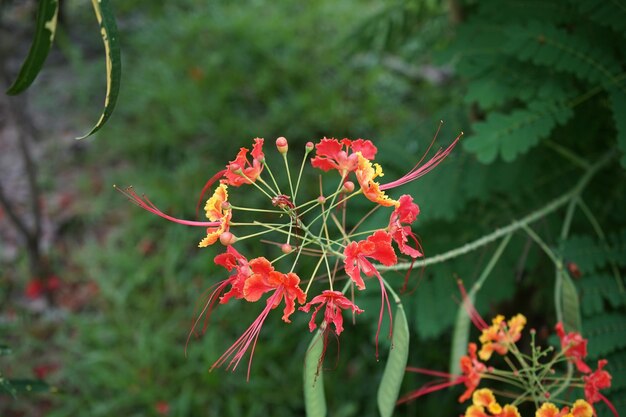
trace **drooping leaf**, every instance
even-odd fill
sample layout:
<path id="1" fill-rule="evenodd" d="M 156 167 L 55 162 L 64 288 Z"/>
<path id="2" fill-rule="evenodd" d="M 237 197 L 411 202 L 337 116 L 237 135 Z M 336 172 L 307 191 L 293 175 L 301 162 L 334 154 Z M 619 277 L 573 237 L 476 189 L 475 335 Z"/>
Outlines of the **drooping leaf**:
<path id="1" fill-rule="evenodd" d="M 304 365 L 303 381 L 304 397 L 306 413 L 307 417 L 326 417 L 327 410 L 324 389 L 323 372 L 321 362 L 323 358 L 324 340 L 324 335 L 318 331 L 312 339 L 307 349 Z"/>
<path id="2" fill-rule="evenodd" d="M 409 344 L 409 331 L 406 316 L 402 304 L 398 302 L 396 311 L 394 316 L 395 320 L 393 328 L 393 339 L 392 344 L 383 375 L 378 391 L 377 397 L 379 410 L 382 417 L 388 417 L 392 416 L 398 397 L 402 381 L 404 377 L 408 358 Z"/>
<path id="3" fill-rule="evenodd" d="M 43 66 L 48 54 L 55 36 L 59 6 L 58 0 L 39 0 L 39 4 L 37 13 L 35 35 L 27 57 L 24 62 L 16 79 L 6 92 L 10 95 L 16 95 L 27 89 L 33 82 Z"/>
<path id="4" fill-rule="evenodd" d="M 120 52 L 118 34 L 116 22 L 111 7 L 110 0 L 92 0 L 93 7 L 98 21 L 105 49 L 106 71 L 106 93 L 103 110 L 100 118 L 92 129 L 85 135 L 77 139 L 82 139 L 88 137 L 100 129 L 110 117 L 114 109 L 119 92 L 121 76 L 121 56 Z"/>

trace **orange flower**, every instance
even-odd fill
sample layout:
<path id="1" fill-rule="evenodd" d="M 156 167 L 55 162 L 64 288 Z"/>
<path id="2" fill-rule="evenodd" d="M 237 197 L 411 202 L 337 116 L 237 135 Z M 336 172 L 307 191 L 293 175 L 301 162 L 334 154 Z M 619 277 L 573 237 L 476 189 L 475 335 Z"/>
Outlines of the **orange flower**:
<path id="1" fill-rule="evenodd" d="M 244 147 L 241 148 L 234 161 L 231 161 L 223 172 L 224 179 L 222 181 L 229 185 L 238 187 L 244 184 L 250 184 L 256 181 L 263 169 L 264 154 L 262 150 L 264 139 L 260 138 L 255 138 L 251 155 L 253 159 L 251 164 L 247 157 L 248 149 Z"/>
<path id="2" fill-rule="evenodd" d="M 493 393 L 490 389 L 484 388 L 474 392 L 472 396 L 473 404 L 477 406 L 486 407 L 489 412 L 494 415 L 500 414 L 502 412 L 502 408 L 497 402 Z"/>
<path id="3" fill-rule="evenodd" d="M 504 316 L 500 315 L 496 316 L 492 321 L 492 325 L 482 330 L 482 333 L 479 339 L 482 343 L 482 347 L 479 353 L 479 357 L 483 360 L 488 360 L 494 351 L 501 355 L 505 355 L 508 351 L 509 346 L 519 340 L 521 336 L 521 332 L 526 324 L 526 318 L 522 314 L 518 314 L 505 323 Z"/>
<path id="4" fill-rule="evenodd" d="M 323 138 L 319 143 L 315 145 L 316 151 L 316 155 L 311 161 L 312 166 L 327 171 L 334 169 L 338 170 L 340 174 L 345 175 L 350 172 L 354 171 L 357 167 L 357 153 L 361 153 L 362 156 L 368 159 L 374 159 L 377 149 L 371 141 L 362 139 L 350 140 L 345 138 L 340 141 L 333 138 L 329 139 Z M 352 153 L 348 153 L 351 149 Z"/>
<path id="5" fill-rule="evenodd" d="M 476 353 L 477 349 L 477 345 L 474 343 L 468 343 L 468 355 L 462 356 L 460 359 L 460 365 L 463 376 L 462 382 L 466 385 L 466 390 L 459 398 L 459 402 L 463 402 L 470 398 L 475 389 L 477 388 L 480 382 L 481 376 L 487 369 L 485 365 L 477 359 Z"/>
<path id="6" fill-rule="evenodd" d="M 257 318 L 250 326 L 218 360 L 212 365 L 211 370 L 224 364 L 230 358 L 227 367 L 234 371 L 245 354 L 251 346 L 251 352 L 248 364 L 248 380 L 255 346 L 263 324 L 271 310 L 279 306 L 284 298 L 285 304 L 282 320 L 290 324 L 289 316 L 295 311 L 295 299 L 302 305 L 306 300 L 306 295 L 298 286 L 300 279 L 295 273 L 284 274 L 274 269 L 269 261 L 262 256 L 249 261 L 247 265 L 250 274 L 245 280 L 243 288 L 243 298 L 251 302 L 259 300 L 263 294 L 273 290 L 273 294 L 267 299 L 265 308 Z M 225 260 L 229 266 L 233 266 L 233 260 Z"/>
<path id="7" fill-rule="evenodd" d="M 566 357 L 575 363 L 578 370 L 583 373 L 587 373 L 591 372 L 591 368 L 582 360 L 587 356 L 587 339 L 584 339 L 578 332 L 570 332 L 566 334 L 562 322 L 556 324 L 555 329 L 560 339 L 562 349 Z"/>
<path id="8" fill-rule="evenodd" d="M 536 412 L 535 417 L 593 417 L 593 409 L 589 403 L 579 398 L 573 405 L 570 412 L 569 406 L 563 407 L 560 411 L 554 404 L 547 402 L 543 404 Z"/>
<path id="9" fill-rule="evenodd" d="M 465 417 L 521 417 L 516 406 L 507 404 L 503 407 L 498 404 L 492 391 L 486 388 L 475 391 L 472 397 L 474 403 L 466 409 Z"/>
<path id="10" fill-rule="evenodd" d="M 221 234 L 229 230 L 229 222 L 232 216 L 231 210 L 223 207 L 228 198 L 227 185 L 223 183 L 216 188 L 212 197 L 207 200 L 204 208 L 206 216 L 208 219 L 214 222 L 219 222 L 218 227 L 207 227 L 207 236 L 199 242 L 198 247 L 206 247 L 216 242 Z"/>
<path id="11" fill-rule="evenodd" d="M 371 161 L 362 156 L 361 153 L 357 153 L 358 159 L 358 164 L 355 172 L 357 179 L 366 198 L 373 202 L 380 204 L 382 206 L 397 206 L 399 205 L 398 201 L 394 200 L 387 196 L 384 192 L 380 190 L 380 184 L 373 179 L 384 176 L 382 168 L 379 164 L 372 164 Z"/>

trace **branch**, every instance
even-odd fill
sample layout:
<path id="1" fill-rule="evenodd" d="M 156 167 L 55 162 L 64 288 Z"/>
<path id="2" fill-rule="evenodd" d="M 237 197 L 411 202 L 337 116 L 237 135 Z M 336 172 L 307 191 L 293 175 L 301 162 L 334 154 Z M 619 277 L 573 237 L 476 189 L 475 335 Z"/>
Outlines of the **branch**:
<path id="1" fill-rule="evenodd" d="M 413 267 L 420 267 L 440 263 L 457 257 L 478 249 L 504 236 L 523 228 L 536 221 L 557 210 L 579 196 L 594 175 L 607 164 L 617 153 L 613 150 L 604 155 L 600 160 L 591 166 L 572 189 L 539 209 L 518 220 L 514 221 L 508 225 L 465 245 L 437 255 L 419 261 L 399 263 L 391 266 L 377 266 L 378 271 L 401 270 L 407 270 Z"/>

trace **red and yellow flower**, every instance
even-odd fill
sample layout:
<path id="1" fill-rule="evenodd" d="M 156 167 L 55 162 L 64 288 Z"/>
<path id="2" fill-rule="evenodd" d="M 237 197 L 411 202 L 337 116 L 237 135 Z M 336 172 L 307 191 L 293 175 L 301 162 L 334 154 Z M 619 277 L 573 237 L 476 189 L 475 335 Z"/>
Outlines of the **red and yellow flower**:
<path id="1" fill-rule="evenodd" d="M 327 329 L 333 323 L 337 337 L 343 332 L 343 321 L 342 310 L 350 310 L 357 315 L 364 311 L 344 296 L 344 294 L 338 291 L 325 290 L 320 294 L 298 309 L 308 313 L 313 305 L 317 304 L 313 311 L 309 324 L 310 332 L 317 328 L 315 320 L 317 314 L 323 306 L 326 306 L 322 323 L 322 329 Z"/>
<path id="2" fill-rule="evenodd" d="M 232 216 L 232 212 L 227 206 L 228 193 L 226 184 L 222 183 L 215 190 L 213 195 L 207 201 L 204 208 L 206 216 L 210 221 L 219 223 L 217 226 L 209 226 L 207 229 L 207 236 L 199 242 L 198 247 L 206 247 L 216 242 L 219 238 L 221 234 L 229 230 L 229 223 Z"/>
<path id="3" fill-rule="evenodd" d="M 223 172 L 223 177 L 222 182 L 235 187 L 238 187 L 244 184 L 250 184 L 256 181 L 263 169 L 264 154 L 262 150 L 264 139 L 260 138 L 255 138 L 253 148 L 251 154 L 252 158 L 252 162 L 249 161 L 247 155 L 249 150 L 245 147 L 241 147 L 234 161 L 231 161 Z"/>
<path id="4" fill-rule="evenodd" d="M 399 205 L 398 201 L 394 200 L 389 197 L 380 189 L 380 184 L 374 180 L 384 175 L 381 166 L 376 163 L 372 164 L 372 162 L 359 153 L 357 153 L 358 162 L 355 172 L 357 180 L 361 187 L 361 189 L 366 198 L 373 202 L 386 207 Z"/>
<path id="5" fill-rule="evenodd" d="M 323 138 L 319 143 L 315 145 L 316 151 L 316 155 L 311 161 L 312 166 L 327 171 L 335 169 L 343 176 L 357 169 L 358 163 L 358 152 L 364 157 L 371 160 L 376 156 L 377 149 L 371 141 L 362 139 L 350 140 L 345 138 L 340 141 L 333 138 Z"/>
<path id="6" fill-rule="evenodd" d="M 563 323 L 560 322 L 556 324 L 555 329 L 560 340 L 561 346 L 565 356 L 573 362 L 574 362 L 578 370 L 583 373 L 587 373 L 591 372 L 591 368 L 582 360 L 587 356 L 587 345 L 588 341 L 581 336 L 580 333 L 574 332 L 565 333 Z"/>
<path id="7" fill-rule="evenodd" d="M 522 331 L 526 323 L 526 318 L 522 314 L 518 314 L 505 323 L 504 316 L 500 315 L 496 316 L 492 321 L 492 325 L 482 330 L 482 333 L 479 339 L 482 344 L 481 350 L 479 352 L 479 357 L 483 360 L 488 360 L 494 351 L 501 355 L 505 355 L 508 351 L 510 345 L 516 342 L 520 339 Z"/>

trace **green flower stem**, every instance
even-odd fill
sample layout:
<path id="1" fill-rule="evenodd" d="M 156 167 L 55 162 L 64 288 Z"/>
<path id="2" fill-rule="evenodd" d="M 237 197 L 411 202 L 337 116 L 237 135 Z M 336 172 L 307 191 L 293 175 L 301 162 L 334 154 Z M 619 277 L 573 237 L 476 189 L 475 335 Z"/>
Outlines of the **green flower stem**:
<path id="1" fill-rule="evenodd" d="M 284 211 L 278 210 L 266 209 L 262 209 L 243 207 L 235 206 L 231 204 L 231 209 L 240 211 L 261 212 L 271 213 L 280 214 L 284 214 Z"/>
<path id="2" fill-rule="evenodd" d="M 264 180 L 263 182 L 269 189 L 277 195 L 282 194 L 274 176 L 269 166 L 269 164 L 265 163 L 264 162 L 264 166 L 268 173 L 272 181 L 272 182 L 276 188 L 275 192 Z M 262 180 L 260 176 L 259 178 L 257 179 Z"/>
<path id="3" fill-rule="evenodd" d="M 284 162 L 285 168 L 287 175 L 292 198 L 296 199 L 295 198 L 294 190 L 292 181 L 288 162 L 287 153 L 285 152 L 286 153 L 282 153 L 282 158 Z"/>
<path id="4" fill-rule="evenodd" d="M 311 151 L 305 147 L 305 153 L 302 160 L 298 176 L 296 183 L 296 186 L 295 191 L 292 196 L 294 205 L 296 204 L 296 198 L 299 188 L 300 183 L 302 176 L 303 171 L 307 158 L 307 157 Z"/>
<path id="5" fill-rule="evenodd" d="M 581 194 L 589 182 L 598 171 L 607 165 L 616 153 L 614 150 L 607 153 L 588 169 L 575 186 L 569 191 L 558 197 L 539 209 L 518 220 L 513 221 L 508 225 L 502 228 L 497 229 L 491 233 L 471 242 L 446 252 L 420 261 L 399 263 L 392 266 L 382 266 L 378 269 L 382 271 L 389 270 L 406 270 L 412 267 L 421 267 L 440 263 L 457 257 L 478 249 L 506 235 L 516 231 L 540 219 L 557 210 L 571 201 L 575 197 Z"/>
<path id="6" fill-rule="evenodd" d="M 304 292 L 307 294 L 318 270 L 323 260 L 323 256 L 322 258 L 321 256 L 315 267 L 312 274 L 311 273 L 311 278 L 310 278 L 306 288 Z"/>
<path id="7" fill-rule="evenodd" d="M 235 171 L 235 173 L 245 178 L 246 179 L 255 187 L 271 200 L 272 198 L 273 197 L 269 194 L 254 181 L 247 177 L 243 171 L 243 170 L 239 169 L 238 171 Z M 267 186 L 267 183 L 264 181 L 259 177 L 258 176 L 257 180 Z M 273 192 L 275 191 L 271 189 L 272 188 L 268 186 L 269 189 Z"/>

